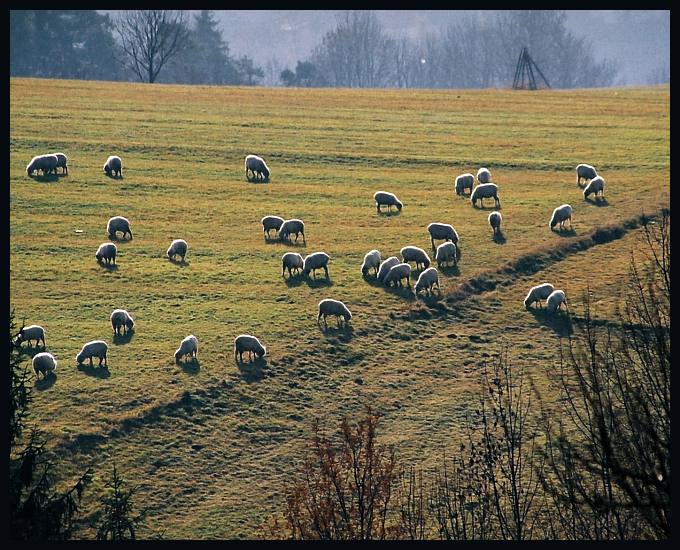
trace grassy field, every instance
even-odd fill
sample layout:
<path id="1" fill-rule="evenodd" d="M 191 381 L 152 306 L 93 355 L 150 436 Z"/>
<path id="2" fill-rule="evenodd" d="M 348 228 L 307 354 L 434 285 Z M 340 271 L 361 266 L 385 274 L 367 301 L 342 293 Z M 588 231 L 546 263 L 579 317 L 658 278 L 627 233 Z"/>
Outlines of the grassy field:
<path id="1" fill-rule="evenodd" d="M 433 461 L 452 443 L 476 388 L 480 364 L 507 344 L 511 359 L 529 365 L 539 384 L 553 361 L 564 324 L 524 310 L 521 302 L 528 287 L 545 280 L 565 290 L 577 315 L 585 286 L 596 292 L 597 315 L 605 318 L 613 312 L 612 285 L 623 279 L 638 232 L 630 221 L 670 204 L 670 92 L 669 87 L 538 92 L 486 91 L 316 90 L 150 85 L 12 78 L 10 82 L 10 299 L 19 319 L 45 326 L 48 348 L 60 362 L 55 379 L 36 383 L 32 416 L 47 433 L 67 475 L 93 464 L 97 473 L 84 507 L 92 514 L 113 460 L 131 482 L 140 485 L 139 504 L 150 507 L 150 525 L 170 538 L 254 537 L 258 524 L 281 505 L 281 482 L 293 473 L 315 416 L 335 427 L 340 416 L 357 414 L 369 402 L 384 413 L 383 434 L 407 460 Z M 410 244 L 429 249 L 428 222 L 450 222 L 460 234 L 461 262 L 441 275 L 442 297 L 417 301 L 405 291 L 385 289 L 359 273 L 365 252 L 378 247 L 384 259 Z M 476 209 L 453 192 L 454 176 L 487 165 L 500 189 L 505 242 L 494 242 L 486 219 L 491 208 Z M 305 255 L 321 249 L 331 256 L 330 281 L 283 280 L 280 256 L 291 249 Z M 135 239 L 119 243 L 118 269 L 102 269 L 93 258 L 99 244 L 106 241 L 106 221 L 115 214 L 130 218 Z M 307 246 L 266 242 L 259 220 L 269 214 L 305 220 Z M 353 312 L 352 329 L 322 331 L 316 324 L 316 303 L 325 297 L 343 300 Z M 24 170 L 33 155 L 58 150 L 69 155 L 69 176 L 29 179 Z M 580 161 L 594 165 L 607 183 L 604 205 L 584 201 L 573 169 Z M 244 331 L 258 336 L 268 348 L 266 360 L 240 367 L 233 360 L 233 338 Z M 109 370 L 77 366 L 74 358 L 84 342 L 95 339 L 109 342 Z M 250 152 L 264 156 L 273 174 L 269 185 L 245 182 L 243 157 Z M 116 307 L 127 308 L 137 323 L 130 341 L 113 341 L 108 315 Z M 199 365 L 176 366 L 172 358 L 179 341 L 190 332 L 199 337 Z M 560 235 L 547 229 L 552 208 L 566 202 L 574 206 L 573 231 Z M 405 205 L 400 215 L 377 215 L 371 194 L 380 189 L 395 192 Z M 175 237 L 190 243 L 186 266 L 168 263 L 164 252 Z M 620 238 L 592 246 L 589 235 L 600 227 L 625 227 Z M 109 179 L 101 169 L 110 153 L 123 157 L 123 179 Z M 459 288 L 478 289 L 466 300 L 448 299 Z M 494 281 L 485 291 L 478 282 Z"/>

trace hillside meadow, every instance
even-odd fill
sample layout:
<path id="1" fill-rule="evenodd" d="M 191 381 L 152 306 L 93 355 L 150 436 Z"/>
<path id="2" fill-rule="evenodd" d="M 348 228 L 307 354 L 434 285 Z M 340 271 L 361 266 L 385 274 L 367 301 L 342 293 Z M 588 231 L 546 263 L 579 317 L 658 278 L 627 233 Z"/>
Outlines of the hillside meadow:
<path id="1" fill-rule="evenodd" d="M 10 89 L 10 301 L 19 321 L 44 326 L 48 348 L 60 362 L 55 377 L 35 382 L 31 417 L 47 434 L 65 480 L 92 464 L 97 474 L 84 502 L 86 518 L 96 519 L 98 498 L 113 461 L 131 483 L 140 486 L 136 501 L 149 508 L 149 524 L 169 538 L 244 538 L 256 536 L 258 525 L 282 506 L 282 485 L 301 461 L 314 417 L 333 429 L 343 415 L 354 416 L 370 403 L 383 413 L 382 434 L 408 463 L 433 464 L 454 444 L 466 412 L 474 405 L 481 364 L 507 345 L 510 360 L 526 366 L 542 390 L 568 324 L 524 309 L 522 301 L 529 287 L 545 280 L 566 291 L 574 316 L 580 314 L 584 290 L 591 288 L 598 318 L 612 318 L 618 288 L 639 238 L 638 219 L 670 205 L 670 92 L 669 87 L 526 92 L 506 90 L 351 90 L 184 86 L 11 78 Z M 434 220 L 454 225 L 460 236 L 460 264 L 440 273 L 441 295 L 416 300 L 406 289 L 386 289 L 359 272 L 364 253 L 376 247 L 385 259 L 409 244 L 431 250 L 426 226 Z M 487 220 L 492 201 L 477 209 L 454 192 L 454 177 L 487 166 L 500 190 L 504 240 L 494 241 Z M 323 250 L 331 256 L 329 279 L 282 278 L 280 257 L 291 249 L 304 255 Z M 106 221 L 115 214 L 129 218 L 135 239 L 117 242 L 119 253 L 115 270 L 98 266 L 93 254 L 106 237 Z M 306 245 L 264 240 L 260 219 L 269 214 L 305 220 Z M 322 329 L 316 324 L 317 303 L 324 298 L 341 299 L 354 313 L 349 329 Z M 69 175 L 29 178 L 24 170 L 33 155 L 58 151 L 69 156 Z M 594 165 L 607 182 L 603 204 L 584 200 L 573 169 L 581 161 Z M 267 347 L 267 357 L 250 365 L 233 361 L 233 338 L 242 332 L 257 335 Z M 109 342 L 108 369 L 76 365 L 75 357 L 84 342 L 96 339 Z M 264 157 L 273 173 L 269 184 L 247 183 L 242 160 L 250 152 Z M 131 338 L 113 338 L 108 316 L 114 308 L 126 308 L 137 322 Z M 551 232 L 547 226 L 553 208 L 565 202 L 574 206 L 573 231 Z M 372 196 L 376 190 L 392 191 L 405 205 L 399 215 L 377 215 Z M 173 352 L 188 333 L 199 337 L 198 363 L 174 364 Z M 189 242 L 186 264 L 169 263 L 164 252 L 175 237 Z M 107 178 L 101 167 L 111 153 L 123 158 L 123 178 Z M 93 537 L 93 529 L 83 524 L 77 536 Z M 610 237 L 589 239 L 598 228 Z M 462 288 L 468 289 L 461 299 L 448 299 Z"/>

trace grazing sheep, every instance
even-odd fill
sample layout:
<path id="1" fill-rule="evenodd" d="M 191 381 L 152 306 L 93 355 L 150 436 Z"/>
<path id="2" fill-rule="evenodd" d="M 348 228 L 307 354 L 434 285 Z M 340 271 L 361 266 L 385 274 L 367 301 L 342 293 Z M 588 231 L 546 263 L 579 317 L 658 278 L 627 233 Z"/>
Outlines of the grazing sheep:
<path id="1" fill-rule="evenodd" d="M 352 314 L 343 302 L 331 299 L 324 299 L 318 303 L 318 313 L 317 322 L 318 324 L 323 316 L 324 324 L 327 326 L 326 316 L 331 315 L 335 315 L 339 327 L 340 323 L 340 317 L 344 318 L 345 324 L 351 320 Z"/>
<path id="2" fill-rule="evenodd" d="M 62 174 L 64 174 L 68 175 L 68 167 L 67 165 L 68 159 L 66 155 L 62 153 L 58 152 L 53 154 L 57 157 L 58 162 L 57 163 L 57 167 L 62 167 Z"/>
<path id="3" fill-rule="evenodd" d="M 369 270 L 372 268 L 374 269 L 377 277 L 380 264 L 381 264 L 381 255 L 379 251 L 374 249 L 365 254 L 362 264 L 361 269 L 361 273 L 364 275 L 368 274 Z"/>
<path id="4" fill-rule="evenodd" d="M 97 356 L 99 359 L 99 366 L 102 366 L 102 360 L 107 368 L 107 356 L 108 346 L 105 341 L 97 340 L 84 344 L 81 350 L 76 357 L 77 364 L 83 363 L 85 359 L 89 359 L 91 367 L 93 365 L 92 358 Z"/>
<path id="5" fill-rule="evenodd" d="M 402 257 L 402 261 L 406 263 L 413 261 L 416 265 L 416 269 L 425 269 L 431 266 L 431 260 L 424 250 L 415 246 L 406 246 L 401 249 L 400 253 Z"/>
<path id="6" fill-rule="evenodd" d="M 543 301 L 547 299 L 554 290 L 554 286 L 549 283 L 542 283 L 542 284 L 534 286 L 530 289 L 527 295 L 524 300 L 524 305 L 527 310 L 530 306 L 538 301 L 539 307 Z"/>
<path id="7" fill-rule="evenodd" d="M 457 245 L 459 241 L 459 237 L 455 229 L 450 224 L 438 223 L 436 222 L 428 224 L 427 229 L 431 237 L 432 250 L 436 251 L 435 242 L 434 244 L 435 239 L 450 241 Z"/>
<path id="8" fill-rule="evenodd" d="M 238 354 L 240 362 L 243 362 L 243 353 L 248 351 L 249 358 L 252 363 L 253 359 L 253 353 L 259 358 L 266 356 L 266 347 L 254 336 L 246 334 L 241 334 L 234 339 L 234 359 L 237 360 L 237 354 Z"/>
<path id="9" fill-rule="evenodd" d="M 290 278 L 292 275 L 292 269 L 297 273 L 304 268 L 304 261 L 302 256 L 298 253 L 292 252 L 287 252 L 282 257 L 282 276 L 286 277 L 285 276 L 285 269 L 288 269 Z"/>
<path id="10" fill-rule="evenodd" d="M 39 155 L 32 158 L 31 162 L 27 165 L 26 170 L 28 176 L 32 176 L 35 171 L 42 171 L 44 175 L 54 172 L 56 175 L 56 169 L 59 162 L 57 156 L 52 154 L 48 154 L 46 155 Z"/>
<path id="11" fill-rule="evenodd" d="M 117 238 L 116 233 L 119 231 L 123 233 L 123 239 L 128 233 L 131 240 L 133 237 L 129 221 L 127 218 L 120 216 L 116 216 L 109 219 L 107 225 L 107 231 L 109 239 L 113 239 Z"/>
<path id="12" fill-rule="evenodd" d="M 123 309 L 114 309 L 110 316 L 110 319 L 113 331 L 117 334 L 120 334 L 120 330 L 122 327 L 124 333 L 130 331 L 134 326 L 134 321 L 127 311 Z"/>
<path id="13" fill-rule="evenodd" d="M 255 155 L 250 154 L 245 157 L 245 174 L 248 181 L 251 181 L 251 178 L 247 172 L 252 172 L 252 178 L 258 181 L 268 181 L 270 176 L 270 172 L 264 160 L 260 157 Z"/>
<path id="14" fill-rule="evenodd" d="M 324 252 L 315 252 L 305 257 L 303 264 L 303 275 L 308 276 L 310 272 L 313 272 L 313 276 L 315 279 L 315 271 L 322 268 L 324 269 L 326 278 L 329 279 L 329 274 L 327 265 L 331 257 Z"/>
<path id="15" fill-rule="evenodd" d="M 105 164 L 104 165 L 103 170 L 108 176 L 112 176 L 112 174 L 115 176 L 122 176 L 122 161 L 120 157 L 116 156 L 109 156 Z"/>
<path id="16" fill-rule="evenodd" d="M 487 168 L 483 167 L 478 170 L 477 175 L 477 179 L 480 184 L 486 184 L 490 182 L 491 180 L 491 176 L 490 172 Z"/>
<path id="17" fill-rule="evenodd" d="M 473 188 L 475 178 L 473 174 L 466 173 L 456 177 L 455 182 L 455 191 L 457 195 L 464 195 L 464 190 L 468 187 L 471 193 Z"/>
<path id="18" fill-rule="evenodd" d="M 28 345 L 31 346 L 31 341 L 35 340 L 37 346 L 41 340 L 44 348 L 46 347 L 45 338 L 45 332 L 42 326 L 36 325 L 22 326 L 16 336 L 15 341 L 15 345 L 21 345 L 22 342 L 28 342 Z"/>
<path id="19" fill-rule="evenodd" d="M 117 249 L 116 244 L 108 242 L 110 243 L 102 243 L 99 247 L 95 255 L 96 260 L 101 263 L 102 259 L 107 263 L 105 264 L 110 264 L 111 260 L 115 265 L 116 261 Z"/>
<path id="20" fill-rule="evenodd" d="M 442 265 L 452 260 L 454 263 L 454 265 L 457 265 L 457 258 L 458 254 L 456 245 L 452 242 L 444 242 L 438 246 L 435 255 L 435 259 L 437 262 L 439 268 L 441 269 Z"/>
<path id="21" fill-rule="evenodd" d="M 564 304 L 568 312 L 568 305 L 564 291 L 560 290 L 554 290 L 548 297 L 546 300 L 546 311 L 549 313 L 554 313 L 558 309 Z"/>
<path id="22" fill-rule="evenodd" d="M 590 165 L 586 164 L 580 164 L 576 166 L 577 178 L 577 185 L 581 183 L 581 179 L 587 180 L 591 180 L 596 177 L 597 177 L 597 173 L 594 167 Z"/>
<path id="23" fill-rule="evenodd" d="M 435 283 L 440 292 L 440 287 L 438 279 L 438 273 L 437 268 L 431 267 L 423 271 L 422 271 L 415 285 L 414 290 L 414 294 L 417 298 L 418 293 L 422 290 L 427 290 L 429 295 L 432 293 L 433 285 L 434 287 Z"/>
<path id="24" fill-rule="evenodd" d="M 573 209 L 569 204 L 564 204 L 554 209 L 549 224 L 551 231 L 559 222 L 560 230 L 564 229 L 564 224 L 568 219 L 570 227 L 572 223 L 571 221 Z"/>
<path id="25" fill-rule="evenodd" d="M 303 235 L 303 242 L 306 246 L 306 243 L 304 229 L 304 222 L 299 219 L 290 219 L 283 222 L 278 231 L 278 238 L 281 240 L 290 240 L 290 235 L 295 233 L 295 242 L 297 242 L 299 233 Z"/>
<path id="26" fill-rule="evenodd" d="M 480 200 L 482 207 L 484 198 L 494 198 L 495 202 L 495 207 L 499 209 L 501 208 L 500 200 L 498 196 L 498 188 L 496 184 L 492 183 L 478 184 L 473 190 L 470 197 L 470 200 L 473 206 L 476 207 L 476 201 Z"/>
<path id="27" fill-rule="evenodd" d="M 273 229 L 278 233 L 281 227 L 285 220 L 279 216 L 269 215 L 262 218 L 261 221 L 266 238 L 269 238 L 270 236 L 269 232 Z"/>
<path id="28" fill-rule="evenodd" d="M 389 287 L 393 282 L 395 286 L 402 287 L 402 280 L 406 278 L 408 288 L 410 285 L 411 266 L 407 263 L 398 263 L 392 267 L 384 278 L 383 283 Z"/>
<path id="29" fill-rule="evenodd" d="M 392 256 L 381 262 L 378 271 L 377 278 L 380 282 L 384 282 L 384 279 L 387 275 L 390 269 L 394 266 L 400 263 L 399 259 L 395 256 Z"/>
<path id="30" fill-rule="evenodd" d="M 500 233 L 501 227 L 502 217 L 500 212 L 494 211 L 489 214 L 488 219 L 489 224 L 493 231 L 494 236 Z"/>
<path id="31" fill-rule="evenodd" d="M 175 257 L 179 255 L 181 257 L 181 261 L 184 262 L 188 249 L 188 245 L 186 241 L 182 239 L 176 239 L 172 241 L 172 242 L 166 253 L 168 258 L 174 261 Z"/>
<path id="32" fill-rule="evenodd" d="M 33 357 L 32 362 L 33 371 L 38 379 L 41 372 L 44 378 L 46 378 L 48 374 L 57 369 L 57 361 L 51 353 L 45 352 L 40 352 Z"/>
<path id="33" fill-rule="evenodd" d="M 595 193 L 596 199 L 600 198 L 604 198 L 604 194 L 605 180 L 601 176 L 597 176 L 592 179 L 584 189 L 583 192 L 584 199 L 587 199 L 590 194 Z"/>
<path id="34" fill-rule="evenodd" d="M 197 357 L 198 345 L 198 339 L 193 335 L 189 335 L 182 340 L 178 348 L 174 354 L 175 363 L 179 363 L 180 358 L 190 355 L 195 358 Z"/>
<path id="35" fill-rule="evenodd" d="M 391 206 L 396 206 L 399 212 L 402 210 L 403 206 L 402 202 L 393 194 L 389 192 L 379 191 L 374 193 L 373 197 L 376 203 L 377 212 L 380 213 L 381 212 L 380 208 L 384 205 L 388 205 L 388 212 L 391 208 Z"/>

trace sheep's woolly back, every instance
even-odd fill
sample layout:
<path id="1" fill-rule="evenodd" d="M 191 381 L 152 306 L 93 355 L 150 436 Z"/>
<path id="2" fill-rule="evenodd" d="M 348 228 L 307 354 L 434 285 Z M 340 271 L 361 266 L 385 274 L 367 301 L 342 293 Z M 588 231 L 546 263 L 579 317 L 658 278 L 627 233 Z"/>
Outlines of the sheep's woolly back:
<path id="1" fill-rule="evenodd" d="M 582 178 L 591 179 L 597 177 L 597 173 L 595 168 L 588 164 L 583 163 L 578 165 L 577 165 L 576 169 L 577 173 L 577 178 Z"/>
<path id="2" fill-rule="evenodd" d="M 107 231 L 109 235 L 113 235 L 115 232 L 120 231 L 124 233 L 131 233 L 130 221 L 126 218 L 121 216 L 114 216 L 108 220 L 107 227 Z"/>
<path id="3" fill-rule="evenodd" d="M 456 231 L 452 225 L 438 222 L 433 222 L 428 225 L 427 229 L 433 239 L 450 239 L 457 244 L 459 240 L 459 237 Z"/>
<path id="4" fill-rule="evenodd" d="M 88 358 L 96 356 L 98 357 L 102 357 L 107 354 L 108 346 L 104 341 L 99 340 L 95 340 L 84 344 L 81 350 L 76 357 L 76 359 L 79 363 Z"/>
<path id="5" fill-rule="evenodd" d="M 416 293 L 421 290 L 427 288 L 431 288 L 434 284 L 438 283 L 438 272 L 436 268 L 432 267 L 422 271 L 415 285 L 415 291 Z"/>
<path id="6" fill-rule="evenodd" d="M 36 376 L 40 373 L 46 374 L 49 371 L 54 371 L 57 367 L 57 361 L 51 353 L 47 352 L 42 352 L 35 355 L 32 360 L 32 367 L 34 372 Z"/>
<path id="7" fill-rule="evenodd" d="M 490 182 L 491 180 L 491 175 L 488 169 L 484 167 L 483 167 L 478 170 L 477 175 L 477 179 L 480 183 L 481 184 L 485 184 Z"/>
<path id="8" fill-rule="evenodd" d="M 403 205 L 399 199 L 392 193 L 384 191 L 378 191 L 374 193 L 373 197 L 377 205 L 392 205 L 397 206 L 400 210 Z"/>
<path id="9" fill-rule="evenodd" d="M 604 191 L 605 181 L 601 176 L 596 176 L 592 179 L 591 179 L 587 186 L 584 188 L 583 193 L 584 198 L 586 198 L 592 193 L 596 194 Z"/>
<path id="10" fill-rule="evenodd" d="M 254 352 L 262 357 L 266 355 L 266 347 L 254 336 L 247 334 L 241 334 L 234 339 L 235 354 L 239 352 L 251 351 Z"/>
<path id="11" fill-rule="evenodd" d="M 113 243 L 108 242 L 106 243 L 102 243 L 99 247 L 95 256 L 103 258 L 111 258 L 117 256 L 117 246 Z"/>
<path id="12" fill-rule="evenodd" d="M 120 157 L 113 155 L 108 157 L 105 163 L 103 168 L 105 172 L 118 171 L 122 170 L 122 161 Z"/>
<path id="13" fill-rule="evenodd" d="M 174 239 L 171 244 L 167 251 L 167 256 L 170 257 L 176 255 L 185 256 L 188 250 L 188 245 L 186 241 L 182 239 Z"/>
<path id="14" fill-rule="evenodd" d="M 567 219 L 571 217 L 573 211 L 572 207 L 568 204 L 564 204 L 555 208 L 553 211 L 549 225 L 551 229 L 556 225 L 562 221 Z"/>
<path id="15" fill-rule="evenodd" d="M 303 266 L 303 270 L 307 272 L 313 269 L 317 269 L 327 265 L 329 260 L 330 260 L 330 256 L 324 252 L 316 252 L 309 255 L 304 258 Z"/>
<path id="16" fill-rule="evenodd" d="M 389 272 L 388 272 L 383 281 L 388 286 L 393 282 L 399 281 L 405 278 L 410 278 L 411 272 L 411 266 L 407 263 L 399 263 L 390 268 Z"/>
<path id="17" fill-rule="evenodd" d="M 389 271 L 392 267 L 402 262 L 395 256 L 391 256 L 382 262 L 379 267 L 377 278 L 382 282 L 383 282 Z"/>
<path id="18" fill-rule="evenodd" d="M 378 268 L 381 262 L 381 256 L 379 250 L 373 249 L 365 254 L 361 267 L 361 271 L 364 275 L 368 273 L 369 269 L 374 268 Z"/>
<path id="19" fill-rule="evenodd" d="M 452 242 L 446 242 L 441 244 L 437 247 L 435 255 L 435 259 L 439 264 L 444 263 L 450 260 L 456 260 L 456 245 Z"/>
<path id="20" fill-rule="evenodd" d="M 245 169 L 248 170 L 249 169 L 254 172 L 258 172 L 263 174 L 267 178 L 269 178 L 271 173 L 268 167 L 263 159 L 256 155 L 250 154 L 245 157 Z"/>
<path id="21" fill-rule="evenodd" d="M 193 335 L 189 335 L 181 341 L 180 345 L 174 354 L 176 359 L 183 356 L 187 355 L 195 351 L 198 351 L 198 339 Z"/>
<path id="22" fill-rule="evenodd" d="M 563 290 L 555 290 L 550 294 L 546 300 L 546 307 L 547 311 L 551 313 L 555 311 L 562 303 L 566 304 L 566 296 Z"/>
<path id="23" fill-rule="evenodd" d="M 470 197 L 470 201 L 474 204 L 478 199 L 485 198 L 497 197 L 498 189 L 496 184 L 492 183 L 484 183 L 476 186 L 473 190 Z"/>
<path id="24" fill-rule="evenodd" d="M 494 227 L 498 227 L 501 225 L 502 217 L 500 213 L 501 212 L 494 211 L 490 213 L 488 217 L 488 221 L 492 228 Z"/>
<path id="25" fill-rule="evenodd" d="M 319 314 L 343 316 L 346 320 L 351 320 L 352 316 L 351 312 L 344 303 L 338 300 L 330 299 L 325 299 L 320 301 L 318 305 Z"/>
<path id="26" fill-rule="evenodd" d="M 475 176 L 469 173 L 465 173 L 460 175 L 456 177 L 455 182 L 455 190 L 458 195 L 462 194 L 465 188 L 472 190 L 474 183 Z"/>
<path id="27" fill-rule="evenodd" d="M 524 306 L 528 309 L 529 305 L 537 301 L 542 301 L 547 299 L 554 290 L 554 286 L 549 283 L 542 283 L 531 288 L 527 294 L 524 300 Z"/>
<path id="28" fill-rule="evenodd" d="M 406 246 L 401 249 L 400 253 L 402 256 L 403 262 L 408 263 L 406 262 L 412 261 L 418 263 L 424 263 L 427 268 L 431 262 L 429 257 L 427 253 L 422 249 L 418 247 L 414 246 Z"/>

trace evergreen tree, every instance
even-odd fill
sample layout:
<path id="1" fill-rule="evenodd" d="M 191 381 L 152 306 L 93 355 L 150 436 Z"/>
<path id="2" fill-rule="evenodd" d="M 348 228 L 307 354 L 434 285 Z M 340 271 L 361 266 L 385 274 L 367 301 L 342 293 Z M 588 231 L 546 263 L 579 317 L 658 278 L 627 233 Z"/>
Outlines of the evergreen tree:
<path id="1" fill-rule="evenodd" d="M 98 528 L 97 539 L 115 541 L 136 539 L 136 529 L 143 520 L 146 511 L 133 515 L 133 497 L 137 489 L 136 487 L 125 489 L 126 481 L 118 472 L 114 461 L 111 479 L 106 484 L 108 491 L 102 502 L 104 507 L 101 521 Z"/>

